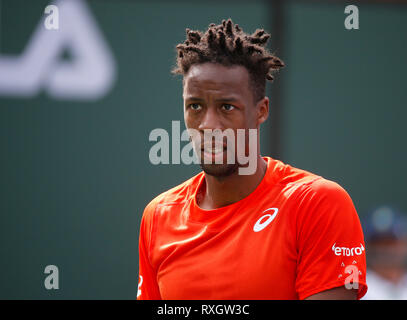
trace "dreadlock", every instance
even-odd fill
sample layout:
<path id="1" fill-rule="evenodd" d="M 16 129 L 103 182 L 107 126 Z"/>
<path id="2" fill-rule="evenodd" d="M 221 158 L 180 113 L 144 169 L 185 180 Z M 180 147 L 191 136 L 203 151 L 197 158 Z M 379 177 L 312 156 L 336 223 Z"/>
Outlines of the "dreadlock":
<path id="1" fill-rule="evenodd" d="M 284 67 L 284 62 L 277 57 L 271 54 L 265 47 L 270 35 L 262 29 L 258 29 L 251 35 L 244 33 L 237 23 L 233 25 L 232 19 L 226 21 L 222 19 L 222 24 L 218 25 L 211 23 L 205 33 L 188 29 L 186 29 L 186 40 L 176 46 L 177 54 L 177 65 L 172 71 L 173 74 L 180 74 L 185 76 L 192 65 L 208 62 L 219 63 L 225 66 L 241 65 L 247 68 L 250 76 L 250 83 L 254 91 L 254 97 L 257 102 L 265 96 L 266 79 L 270 81 L 274 79 L 272 73 L 280 68 Z"/>

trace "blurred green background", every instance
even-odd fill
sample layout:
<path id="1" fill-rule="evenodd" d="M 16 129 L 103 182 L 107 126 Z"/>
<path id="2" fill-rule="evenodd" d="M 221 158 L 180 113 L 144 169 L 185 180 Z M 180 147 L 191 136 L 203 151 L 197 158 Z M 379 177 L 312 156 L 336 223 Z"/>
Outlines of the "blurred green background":
<path id="1" fill-rule="evenodd" d="M 199 172 L 199 167 L 183 165 L 151 165 L 148 155 L 150 147 L 149 134 L 155 128 L 171 129 L 171 120 L 182 120 L 182 79 L 169 73 L 175 62 L 175 45 L 185 40 L 185 28 L 204 30 L 209 24 L 230 18 L 248 33 L 262 27 L 272 34 L 270 47 L 287 65 L 267 88 L 272 101 L 271 119 L 279 109 L 278 131 L 270 118 L 262 128 L 262 153 L 339 182 L 350 194 L 361 217 L 376 205 L 391 204 L 407 211 L 404 182 L 407 176 L 403 169 L 407 161 L 405 121 L 407 117 L 406 102 L 407 47 L 405 33 L 407 26 L 407 5 L 359 3 L 360 30 L 346 30 L 344 8 L 347 2 L 285 1 L 276 6 L 274 1 L 123 1 L 106 0 L 72 1 L 68 10 L 78 10 L 84 14 L 74 19 L 64 13 L 63 1 L 53 1 L 60 9 L 60 24 L 71 31 L 84 20 L 87 27 L 96 31 L 94 50 L 109 57 L 111 72 L 108 84 L 97 96 L 64 95 L 56 96 L 50 88 L 53 73 L 60 64 L 73 64 L 82 54 L 75 51 L 75 41 L 82 38 L 85 47 L 92 45 L 84 32 L 69 34 L 58 48 L 58 55 L 42 64 L 42 59 L 34 59 L 22 70 L 23 78 L 41 66 L 41 75 L 37 80 L 38 89 L 31 91 L 22 87 L 15 92 L 1 88 L 8 76 L 4 66 L 10 57 L 28 57 L 28 46 L 44 36 L 40 52 L 46 54 L 60 31 L 44 29 L 44 9 L 50 1 L 1 0 L 0 5 L 0 143 L 1 150 L 0 181 L 1 194 L 0 209 L 0 299 L 136 299 L 138 274 L 138 230 L 143 208 L 153 197 Z M 44 267 L 55 264 L 59 269 L 59 290 L 45 290 Z M 273 26 L 278 27 L 278 35 L 273 38 Z M 276 139 L 279 143 L 278 153 L 272 144 Z"/>

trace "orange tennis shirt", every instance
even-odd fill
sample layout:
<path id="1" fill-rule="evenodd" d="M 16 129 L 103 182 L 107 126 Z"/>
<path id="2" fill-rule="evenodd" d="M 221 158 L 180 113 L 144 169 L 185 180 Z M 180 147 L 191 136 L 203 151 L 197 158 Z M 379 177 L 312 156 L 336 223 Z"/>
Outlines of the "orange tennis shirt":
<path id="1" fill-rule="evenodd" d="M 180 185 L 158 196 L 147 205 L 141 221 L 139 243 L 139 272 L 138 299 L 203 299 L 228 299 L 232 300 L 249 299 L 302 299 L 319 292 L 344 285 L 357 290 L 359 299 L 366 293 L 367 287 L 365 278 L 366 268 L 365 248 L 362 230 L 359 219 L 351 199 L 345 190 L 336 183 L 306 171 L 298 169 L 268 157 L 263 157 L 267 162 L 267 171 L 261 182 L 253 192 L 245 198 L 233 204 L 212 210 L 203 210 L 197 205 L 196 196 L 204 181 L 204 172 L 199 174 Z"/>

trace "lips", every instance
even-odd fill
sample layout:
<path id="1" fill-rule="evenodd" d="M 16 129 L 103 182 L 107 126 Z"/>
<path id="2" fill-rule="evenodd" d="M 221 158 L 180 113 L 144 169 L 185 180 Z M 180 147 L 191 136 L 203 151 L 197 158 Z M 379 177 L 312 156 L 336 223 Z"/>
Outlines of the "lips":
<path id="1" fill-rule="evenodd" d="M 202 151 L 209 154 L 216 154 L 223 153 L 225 150 L 226 152 L 226 145 L 222 143 L 218 143 L 208 142 L 210 143 L 206 143 L 202 146 L 201 151 Z"/>

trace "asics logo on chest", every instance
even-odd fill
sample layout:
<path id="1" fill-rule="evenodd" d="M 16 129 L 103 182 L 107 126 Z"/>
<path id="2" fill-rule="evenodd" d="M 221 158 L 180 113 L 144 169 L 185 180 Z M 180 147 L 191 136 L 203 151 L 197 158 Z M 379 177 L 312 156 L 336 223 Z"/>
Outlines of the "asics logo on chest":
<path id="1" fill-rule="evenodd" d="M 273 213 L 269 213 L 264 215 L 257 220 L 253 227 L 253 231 L 256 232 L 258 232 L 262 230 L 266 227 L 274 220 L 277 215 L 278 211 L 278 208 L 270 208 L 263 211 L 263 213 L 271 211 Z"/>

